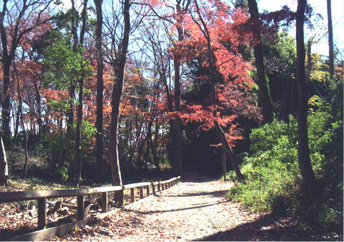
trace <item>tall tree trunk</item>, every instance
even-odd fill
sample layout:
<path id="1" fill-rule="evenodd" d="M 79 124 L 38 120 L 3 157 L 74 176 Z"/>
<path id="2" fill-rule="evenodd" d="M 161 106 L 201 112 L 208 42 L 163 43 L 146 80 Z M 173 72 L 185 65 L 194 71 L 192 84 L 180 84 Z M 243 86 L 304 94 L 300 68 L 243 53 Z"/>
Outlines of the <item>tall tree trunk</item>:
<path id="1" fill-rule="evenodd" d="M 298 161 L 303 181 L 312 196 L 317 189 L 315 176 L 312 167 L 310 159 L 309 151 L 308 138 L 307 115 L 307 104 L 308 100 L 307 93 L 305 75 L 305 57 L 304 34 L 304 13 L 306 4 L 306 0 L 299 0 L 298 3 L 296 18 L 296 30 L 297 52 L 297 64 L 296 77 L 298 86 L 299 98 L 298 114 L 297 118 L 298 130 Z"/>
<path id="2" fill-rule="evenodd" d="M 110 129 L 110 143 L 109 147 L 110 153 L 111 173 L 112 177 L 112 185 L 118 185 L 122 186 L 122 181 L 120 168 L 118 148 L 118 137 L 119 119 L 121 98 L 123 90 L 124 78 L 124 70 L 126 62 L 126 57 L 128 49 L 130 30 L 130 0 L 125 0 L 123 3 L 124 27 L 123 39 L 121 41 L 120 49 L 118 50 L 119 56 L 117 60 L 116 59 L 114 64 L 115 72 L 115 80 L 113 88 L 112 99 L 112 109 Z M 117 194 L 115 198 L 119 203 L 119 205 L 123 205 L 123 192 Z"/>
<path id="3" fill-rule="evenodd" d="M 331 2 L 331 0 L 327 0 L 327 6 L 328 24 L 328 29 L 329 53 L 329 64 L 330 74 L 330 78 L 332 78 L 334 74 L 334 59 L 333 42 L 333 36 L 332 19 Z"/>
<path id="4" fill-rule="evenodd" d="M 182 171 L 181 138 L 181 122 L 180 118 L 177 117 L 174 121 L 174 160 L 172 168 L 173 168 L 173 172 L 175 176 L 179 176 L 182 175 Z M 180 60 L 175 57 L 174 60 L 175 74 L 174 78 L 175 98 L 175 111 L 180 111 L 181 109 L 181 98 L 180 75 Z M 180 1 L 177 1 L 177 7 L 176 5 L 177 13 L 177 24 L 178 40 L 180 43 L 183 39 L 183 31 L 180 25 L 180 23 L 182 20 L 182 15 L 181 17 L 182 12 L 181 10 Z"/>
<path id="5" fill-rule="evenodd" d="M 81 131 L 82 127 L 83 105 L 83 87 L 84 77 L 85 79 L 84 73 L 83 73 L 78 82 L 79 82 L 79 96 L 77 116 L 76 140 L 76 151 L 75 162 L 76 166 L 75 173 L 76 183 L 79 184 L 81 180 Z M 80 45 L 83 46 L 84 35 L 86 27 L 86 18 L 87 4 L 88 0 L 84 0 L 83 4 L 82 19 L 82 26 L 80 32 Z"/>
<path id="6" fill-rule="evenodd" d="M 16 124 L 14 136 L 13 141 L 12 143 L 15 144 L 17 140 L 18 135 L 18 131 L 20 122 L 20 116 L 22 121 L 22 104 L 23 104 L 21 95 L 20 86 L 19 76 L 16 67 L 15 62 L 13 62 L 13 64 L 14 72 L 16 73 L 17 81 L 17 88 L 18 98 L 19 102 L 18 107 L 16 120 Z"/>
<path id="7" fill-rule="evenodd" d="M 102 13 L 102 4 L 103 0 L 94 0 L 96 7 L 97 20 L 96 33 L 96 40 L 97 62 L 97 110 L 96 123 L 95 125 L 97 130 L 96 137 L 96 160 L 98 169 L 97 174 L 97 181 L 104 181 L 104 173 L 103 150 L 103 93 L 103 72 L 104 64 L 103 66 L 102 43 L 102 26 L 103 22 Z"/>
<path id="8" fill-rule="evenodd" d="M 3 75 L 4 73 L 3 80 L 3 95 L 4 99 L 2 105 L 2 119 L 3 139 L 4 145 L 6 149 L 10 148 L 11 144 L 10 135 L 10 93 L 8 89 L 9 89 L 10 76 L 10 71 L 11 59 L 8 57 L 3 56 L 2 60 L 3 62 Z"/>
<path id="9" fill-rule="evenodd" d="M 273 119 L 272 101 L 271 100 L 269 89 L 267 77 L 265 70 L 264 64 L 262 44 L 261 35 L 260 33 L 256 33 L 259 42 L 254 48 L 255 61 L 255 65 L 257 69 L 257 74 L 259 90 L 259 94 L 261 102 L 263 119 L 263 123 L 270 123 Z M 251 19 L 258 21 L 258 16 L 259 14 L 256 0 L 248 0 L 249 12 L 251 16 Z"/>
<path id="10" fill-rule="evenodd" d="M 79 98 L 77 118 L 76 137 L 76 144 L 75 165 L 76 163 L 75 171 L 75 175 L 76 183 L 79 184 L 80 184 L 81 178 L 81 138 L 82 118 L 82 113 L 83 103 L 82 105 L 83 97 L 83 78 L 81 78 L 81 79 L 79 82 Z"/>
<path id="11" fill-rule="evenodd" d="M 181 145 L 181 120 L 177 117 L 174 121 L 174 162 L 172 168 L 173 168 L 173 172 L 175 176 L 179 176 L 182 175 L 182 166 Z M 176 61 L 175 62 L 175 111 L 180 111 L 181 106 L 180 103 L 181 99 L 180 80 L 180 63 Z"/>

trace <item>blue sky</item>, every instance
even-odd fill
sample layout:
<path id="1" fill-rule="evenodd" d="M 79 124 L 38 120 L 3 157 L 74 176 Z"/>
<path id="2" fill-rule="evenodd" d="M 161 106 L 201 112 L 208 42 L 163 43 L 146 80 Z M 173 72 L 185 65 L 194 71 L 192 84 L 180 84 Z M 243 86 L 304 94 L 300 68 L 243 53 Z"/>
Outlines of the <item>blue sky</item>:
<path id="1" fill-rule="evenodd" d="M 305 32 L 305 41 L 311 36 L 317 33 L 321 36 L 323 36 L 318 43 L 313 45 L 312 51 L 319 53 L 325 56 L 328 56 L 328 35 L 326 34 L 327 28 L 327 0 L 308 0 L 308 1 L 314 9 L 314 13 L 320 13 L 323 18 L 323 23 L 316 26 L 316 29 L 310 32 L 306 27 Z M 333 25 L 334 47 L 335 49 L 338 48 L 341 55 L 338 56 L 339 58 L 344 59 L 344 0 L 332 0 L 332 21 Z M 260 13 L 264 10 L 273 11 L 280 10 L 281 6 L 288 5 L 291 10 L 296 11 L 297 5 L 297 0 L 257 0 Z M 70 0 L 61 0 L 66 6 L 70 6 Z M 291 29 L 289 34 L 295 37 L 295 29 Z M 325 27 L 321 30 L 321 25 Z"/>
<path id="2" fill-rule="evenodd" d="M 334 45 L 334 49 L 337 46 L 342 56 L 338 58 L 344 59 L 344 0 L 332 0 L 332 17 L 333 29 Z M 259 11 L 262 12 L 263 10 L 274 11 L 281 9 L 281 6 L 288 5 L 291 9 L 291 10 L 295 11 L 297 7 L 297 0 L 258 0 Z M 328 29 L 323 29 L 322 31 L 318 25 L 314 31 L 310 32 L 309 30 L 305 29 L 305 37 L 310 36 L 315 32 L 325 33 L 320 36 L 325 36 L 320 39 L 319 43 L 315 44 L 312 48 L 312 51 L 328 56 L 328 34 L 324 35 L 327 30 Z M 308 0 L 308 2 L 314 8 L 314 12 L 322 14 L 323 20 L 323 25 L 327 28 L 327 0 Z M 290 34 L 295 37 L 295 30 L 290 30 Z"/>

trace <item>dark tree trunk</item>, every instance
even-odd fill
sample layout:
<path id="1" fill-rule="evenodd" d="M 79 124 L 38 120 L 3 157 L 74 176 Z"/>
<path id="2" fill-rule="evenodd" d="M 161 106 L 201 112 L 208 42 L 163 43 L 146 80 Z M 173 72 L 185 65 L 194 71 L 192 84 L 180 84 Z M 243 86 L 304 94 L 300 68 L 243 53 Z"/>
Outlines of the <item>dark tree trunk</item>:
<path id="1" fill-rule="evenodd" d="M 334 74 L 334 60 L 333 43 L 333 36 L 332 19 L 331 4 L 331 0 L 327 0 L 327 6 L 328 24 L 328 35 L 329 41 L 329 62 L 330 74 L 330 78 L 332 78 Z"/>
<path id="2" fill-rule="evenodd" d="M 310 76 L 312 64 L 311 57 L 311 49 L 312 43 L 310 39 L 307 43 L 307 64 L 306 81 L 306 87 L 309 84 L 310 80 Z"/>
<path id="3" fill-rule="evenodd" d="M 181 120 L 178 118 L 176 118 L 173 123 L 174 123 L 174 162 L 172 168 L 173 168 L 173 172 L 175 176 L 180 176 L 182 173 L 182 168 L 181 147 Z M 181 92 L 180 89 L 180 63 L 176 61 L 175 62 L 175 111 L 180 111 Z"/>
<path id="4" fill-rule="evenodd" d="M 6 149 L 10 148 L 11 144 L 10 135 L 10 93 L 8 89 L 9 89 L 10 75 L 10 71 L 11 59 L 8 57 L 3 56 L 3 71 L 4 75 L 3 80 L 3 94 L 4 100 L 2 106 L 2 122 L 3 136 L 3 140 L 5 148 Z"/>
<path id="5" fill-rule="evenodd" d="M 28 140 L 26 131 L 25 126 L 23 119 L 23 116 L 21 116 L 22 127 L 24 134 L 24 143 L 25 159 L 23 175 L 23 178 L 26 178 L 27 174 L 28 166 Z"/>
<path id="6" fill-rule="evenodd" d="M 75 173 L 76 183 L 80 185 L 81 177 L 81 131 L 82 127 L 83 105 L 83 91 L 84 73 L 83 73 L 79 81 L 79 99 L 77 115 L 76 139 L 76 151 L 75 162 L 76 166 Z M 80 45 L 83 46 L 84 35 L 86 27 L 86 18 L 87 4 L 88 0 L 84 0 L 83 4 L 82 19 L 82 27 L 80 31 Z"/>
<path id="7" fill-rule="evenodd" d="M 183 173 L 182 169 L 181 140 L 181 120 L 177 117 L 174 121 L 174 160 L 172 168 L 173 168 L 173 172 L 175 176 L 179 176 Z M 175 97 L 175 111 L 180 111 L 181 109 L 181 102 L 180 69 L 180 60 L 175 57 L 174 60 L 175 75 L 174 79 Z M 180 3 L 180 1 L 177 1 L 177 7 L 176 5 L 177 13 L 177 26 L 178 38 L 179 42 L 183 40 L 183 31 L 178 22 L 182 20 L 181 14 L 182 14 Z"/>
<path id="8" fill-rule="evenodd" d="M 224 148 L 222 148 L 222 153 L 221 157 L 222 161 L 222 166 L 224 181 L 226 181 L 226 175 L 227 171 L 226 164 L 226 152 Z"/>
<path id="9" fill-rule="evenodd" d="M 71 84 L 71 87 L 69 89 L 69 110 L 67 112 L 67 118 L 68 116 L 67 123 L 67 128 L 66 133 L 68 137 L 72 138 L 72 127 L 74 119 L 74 115 L 73 108 L 74 104 L 75 90 L 75 85 L 73 84 Z"/>
<path id="10" fill-rule="evenodd" d="M 298 3 L 296 19 L 296 30 L 297 52 L 297 66 L 296 77 L 298 86 L 299 98 L 299 103 L 297 115 L 298 133 L 298 161 L 303 181 L 309 192 L 313 195 L 316 190 L 316 181 L 315 177 L 310 160 L 308 140 L 307 113 L 307 104 L 308 100 L 307 93 L 305 75 L 305 57 L 304 34 L 304 12 L 306 4 L 306 0 L 299 0 Z"/>
<path id="11" fill-rule="evenodd" d="M 157 171 L 160 171 L 159 161 L 158 160 L 156 148 L 153 143 L 152 136 L 152 124 L 153 120 L 151 120 L 148 125 L 148 129 L 147 138 L 148 138 L 147 142 L 147 146 L 151 149 L 153 157 L 153 161 Z M 158 138 L 156 137 L 155 137 L 156 139 Z M 148 147 L 147 150 L 149 150 Z"/>
<path id="12" fill-rule="evenodd" d="M 19 79 L 18 74 L 15 63 L 13 63 L 13 67 L 17 77 L 17 88 L 18 98 L 19 102 L 18 107 L 16 119 L 16 124 L 14 136 L 12 144 L 15 144 L 17 140 L 18 135 L 18 131 L 20 122 L 20 117 L 22 117 L 22 99 L 20 89 L 20 83 Z M 21 119 L 22 121 L 22 118 Z"/>
<path id="13" fill-rule="evenodd" d="M 272 101 L 271 100 L 269 89 L 267 77 L 264 65 L 263 52 L 261 40 L 261 33 L 256 33 L 259 42 L 254 48 L 255 61 L 255 65 L 257 69 L 257 74 L 259 90 L 259 94 L 261 102 L 263 119 L 263 123 L 270 123 L 273 119 Z M 257 22 L 259 13 L 256 0 L 248 0 L 249 10 L 250 16 L 251 14 L 251 19 L 256 19 Z"/>
<path id="14" fill-rule="evenodd" d="M 21 109 L 21 105 L 20 102 L 17 109 L 16 120 L 15 127 L 14 136 L 12 140 L 12 145 L 16 144 L 17 142 L 18 136 L 18 132 L 20 120 L 20 114 L 19 110 Z"/>
<path id="15" fill-rule="evenodd" d="M 79 83 L 79 100 L 77 118 L 76 137 L 76 146 L 75 165 L 76 163 L 75 171 L 75 175 L 76 183 L 79 184 L 80 184 L 81 178 L 81 135 L 82 121 L 82 117 L 83 113 L 82 110 L 83 106 L 82 102 L 83 96 L 83 79 L 82 77 Z"/>
<path id="16" fill-rule="evenodd" d="M 104 64 L 103 66 L 102 43 L 102 26 L 103 22 L 102 13 L 102 0 L 94 0 L 96 7 L 97 20 L 96 33 L 96 39 L 97 61 L 97 110 L 96 123 L 95 125 L 97 130 L 96 137 L 96 160 L 98 169 L 97 174 L 97 181 L 104 181 L 104 174 L 103 151 L 103 94 L 103 70 Z"/>
<path id="17" fill-rule="evenodd" d="M 114 65 L 115 71 L 115 81 L 113 89 L 112 98 L 112 109 L 110 129 L 110 143 L 109 147 L 110 153 L 111 172 L 112 178 L 112 185 L 118 185 L 122 186 L 122 181 L 120 168 L 118 148 L 118 135 L 119 119 L 121 98 L 123 90 L 124 78 L 124 70 L 126 62 L 126 57 L 128 48 L 130 31 L 130 0 L 125 0 L 123 3 L 124 27 L 123 40 L 122 38 L 119 53 L 119 57 L 115 61 Z M 117 192 L 116 195 L 115 200 L 117 200 L 120 206 L 123 205 L 123 192 Z"/>

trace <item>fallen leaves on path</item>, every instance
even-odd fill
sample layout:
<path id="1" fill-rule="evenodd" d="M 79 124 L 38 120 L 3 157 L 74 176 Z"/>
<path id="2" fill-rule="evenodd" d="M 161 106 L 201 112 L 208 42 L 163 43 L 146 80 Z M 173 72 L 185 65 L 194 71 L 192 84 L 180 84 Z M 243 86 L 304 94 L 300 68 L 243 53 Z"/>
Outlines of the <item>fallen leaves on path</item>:
<path id="1" fill-rule="evenodd" d="M 334 233 L 326 234 L 318 234 L 314 231 L 300 231 L 297 227 L 297 221 L 287 218 L 275 217 L 269 214 L 252 213 L 246 210 L 238 203 L 227 200 L 224 195 L 234 183 L 230 182 L 213 181 L 201 176 L 197 176 L 168 189 L 157 193 L 157 196 L 150 196 L 131 204 L 127 204 L 122 208 L 116 209 L 112 215 L 97 221 L 92 224 L 81 227 L 61 237 L 56 237 L 54 241 L 102 241 L 106 240 L 119 241 L 160 241 L 221 240 L 231 241 L 248 240 L 342 240 L 343 236 Z M 20 222 L 21 213 L 4 216 L 1 212 L 0 221 L 1 229 L 4 229 L 4 219 L 16 221 L 6 226 Z M 2 207 L 3 212 L 7 207 Z"/>

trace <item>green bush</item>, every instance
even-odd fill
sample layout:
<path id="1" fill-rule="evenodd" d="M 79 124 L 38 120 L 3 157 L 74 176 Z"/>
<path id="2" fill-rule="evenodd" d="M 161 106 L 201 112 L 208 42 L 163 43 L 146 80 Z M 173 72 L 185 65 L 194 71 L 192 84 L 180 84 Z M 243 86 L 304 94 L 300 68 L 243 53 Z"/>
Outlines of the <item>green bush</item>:
<path id="1" fill-rule="evenodd" d="M 289 124 L 275 120 L 270 124 L 251 131 L 250 138 L 251 143 L 250 150 L 251 156 L 243 160 L 241 170 L 246 179 L 236 184 L 227 194 L 228 198 L 238 201 L 248 208 L 255 211 L 281 212 L 296 215 L 304 226 L 315 226 L 324 229 L 328 229 L 336 225 L 336 228 L 340 228 L 343 220 L 342 195 L 341 187 L 343 178 L 342 153 L 343 142 L 341 138 L 342 126 L 342 121 L 332 122 L 329 113 L 319 109 L 315 112 L 310 112 L 308 117 L 310 156 L 314 171 L 323 192 L 324 196 L 316 201 L 305 197 L 297 159 L 297 127 L 295 118 L 291 117 Z M 232 171 L 227 175 L 234 176 Z"/>
<path id="2" fill-rule="evenodd" d="M 76 151 L 76 141 L 71 139 L 63 133 L 53 134 L 47 133 L 43 142 L 47 154 L 45 158 L 49 163 L 51 169 L 58 179 L 65 181 L 72 179 L 74 172 L 75 166 L 74 162 Z M 88 155 L 92 148 L 92 143 L 94 140 L 95 127 L 90 124 L 86 121 L 83 121 L 83 124 L 81 134 L 81 155 L 83 164 L 88 164 L 94 161 L 94 159 Z M 72 127 L 72 134 L 75 133 L 76 125 L 75 123 Z"/>

